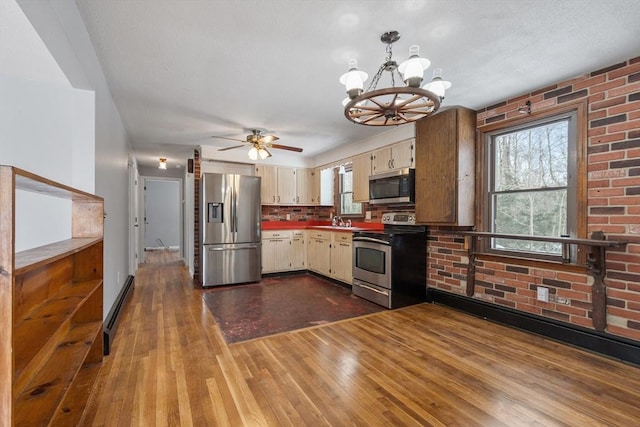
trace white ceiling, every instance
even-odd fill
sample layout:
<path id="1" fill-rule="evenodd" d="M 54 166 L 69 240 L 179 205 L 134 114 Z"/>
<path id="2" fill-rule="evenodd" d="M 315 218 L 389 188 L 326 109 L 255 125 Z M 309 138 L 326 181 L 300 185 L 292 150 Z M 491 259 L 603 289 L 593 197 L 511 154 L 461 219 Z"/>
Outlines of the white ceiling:
<path id="1" fill-rule="evenodd" d="M 385 0 L 134 0 L 126 1 L 76 0 L 140 164 L 153 165 L 162 154 L 171 162 L 183 162 L 199 144 L 225 148 L 235 143 L 210 137 L 214 135 L 243 139 L 251 128 L 258 127 L 281 137 L 279 143 L 304 148 L 302 155 L 312 157 L 343 144 L 360 141 L 389 129 L 357 125 L 345 120 L 341 103 L 345 93 L 337 78 L 346 71 L 348 58 L 357 58 L 360 69 L 373 75 L 385 58 L 385 45 L 378 39 L 383 32 L 397 29 L 402 37 L 393 47 L 395 61 L 406 60 L 410 44 L 420 44 L 422 56 L 431 59 L 432 65 L 425 75 L 430 79 L 432 67 L 444 68 L 444 77 L 452 82 L 443 106 L 461 105 L 476 109 L 640 55 L 640 1 L 634 0 Z M 229 151 L 240 161 L 247 161 L 246 149 Z"/>

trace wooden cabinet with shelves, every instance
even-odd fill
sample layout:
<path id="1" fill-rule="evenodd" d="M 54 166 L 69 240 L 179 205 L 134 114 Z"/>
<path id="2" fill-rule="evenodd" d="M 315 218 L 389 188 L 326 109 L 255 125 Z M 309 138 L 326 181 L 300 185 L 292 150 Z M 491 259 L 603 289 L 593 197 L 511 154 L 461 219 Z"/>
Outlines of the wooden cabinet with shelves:
<path id="1" fill-rule="evenodd" d="M 474 225 L 475 187 L 475 134 L 476 124 L 474 111 L 464 108 L 457 108 L 444 111 L 416 122 L 416 220 L 424 224 L 470 226 Z"/>
<path id="2" fill-rule="evenodd" d="M 80 423 L 92 387 L 98 373 L 103 353 L 103 199 L 10 166 L 0 166 L 0 378 L 0 425 L 8 426 L 57 425 L 76 425 Z M 15 203 L 17 191 L 27 191 L 70 200 L 71 206 L 71 239 L 15 253 Z"/>
<path id="3" fill-rule="evenodd" d="M 387 172 L 394 170 L 414 167 L 415 162 L 414 157 L 415 140 L 411 138 L 378 150 L 377 150 L 372 153 L 372 159 L 371 170 L 372 174 L 375 174 Z"/>

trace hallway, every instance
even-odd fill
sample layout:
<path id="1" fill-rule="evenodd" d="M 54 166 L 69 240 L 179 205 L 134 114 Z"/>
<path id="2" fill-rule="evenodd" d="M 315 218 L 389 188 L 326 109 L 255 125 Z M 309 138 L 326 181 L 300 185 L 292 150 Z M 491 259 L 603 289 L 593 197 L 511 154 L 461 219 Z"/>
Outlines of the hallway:
<path id="1" fill-rule="evenodd" d="M 133 296 L 127 304 L 110 355 L 105 358 L 85 424 L 97 426 L 232 426 L 447 425 L 482 426 L 556 425 L 625 426 L 640 424 L 640 369 L 436 305 L 422 304 L 254 340 L 227 345 L 202 297 L 202 291 L 192 287 L 186 268 L 176 262 L 140 264 Z"/>

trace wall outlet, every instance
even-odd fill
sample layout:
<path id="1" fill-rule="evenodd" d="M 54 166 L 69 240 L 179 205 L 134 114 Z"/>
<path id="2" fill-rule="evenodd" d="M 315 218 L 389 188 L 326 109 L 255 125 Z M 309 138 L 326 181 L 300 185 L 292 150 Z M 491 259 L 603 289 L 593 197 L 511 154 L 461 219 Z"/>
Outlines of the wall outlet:
<path id="1" fill-rule="evenodd" d="M 286 215 L 286 219 L 288 222 L 291 218 L 290 214 L 287 213 Z"/>
<path id="2" fill-rule="evenodd" d="M 365 219 L 368 220 L 372 219 L 371 218 L 371 211 L 366 211 L 365 215 Z"/>
<path id="3" fill-rule="evenodd" d="M 549 302 L 549 289 L 545 287 L 537 287 L 537 299 L 538 301 Z"/>

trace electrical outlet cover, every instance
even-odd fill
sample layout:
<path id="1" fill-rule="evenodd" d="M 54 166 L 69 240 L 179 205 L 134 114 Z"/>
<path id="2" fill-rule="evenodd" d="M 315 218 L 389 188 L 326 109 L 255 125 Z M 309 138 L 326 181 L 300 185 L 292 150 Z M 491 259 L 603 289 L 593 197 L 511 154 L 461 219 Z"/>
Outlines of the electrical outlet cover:
<path id="1" fill-rule="evenodd" d="M 537 299 L 538 301 L 549 302 L 549 289 L 545 287 L 537 287 Z"/>

